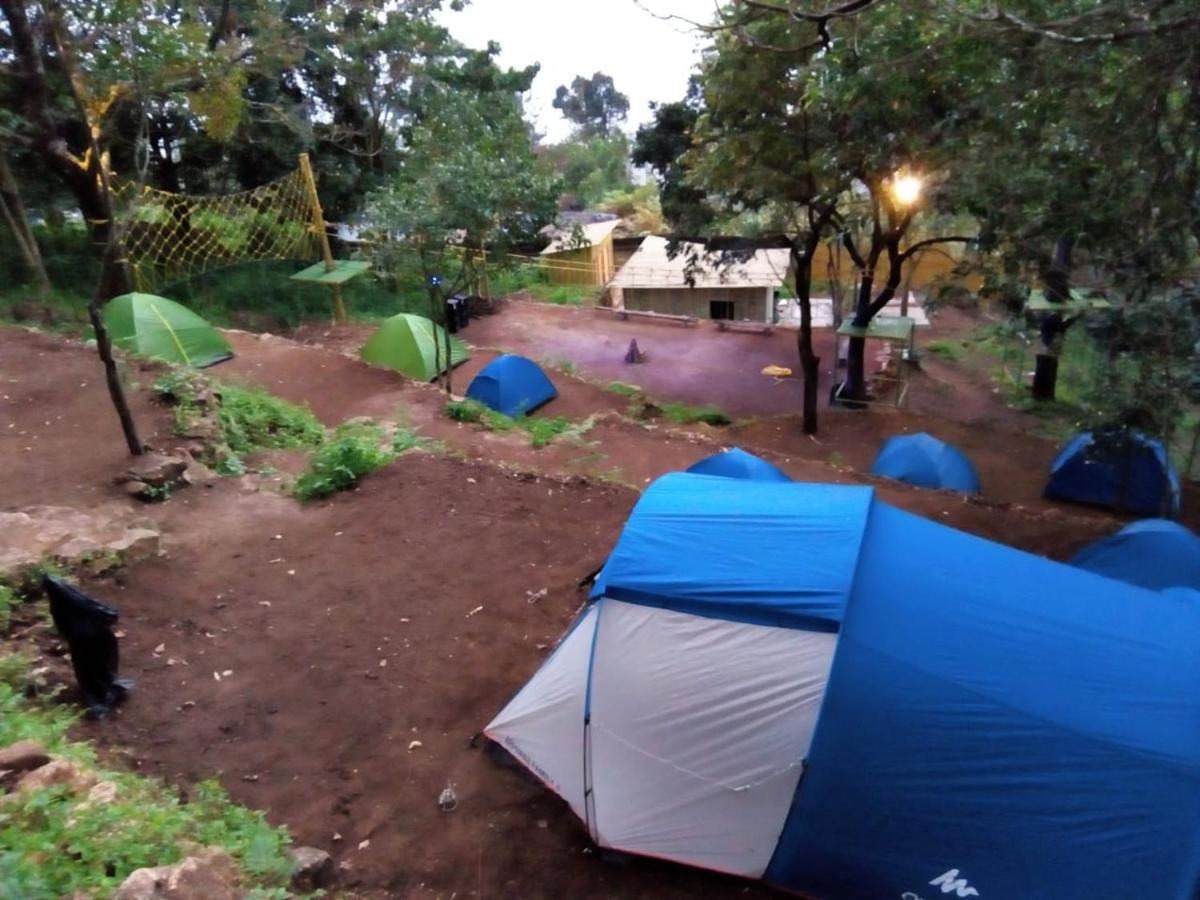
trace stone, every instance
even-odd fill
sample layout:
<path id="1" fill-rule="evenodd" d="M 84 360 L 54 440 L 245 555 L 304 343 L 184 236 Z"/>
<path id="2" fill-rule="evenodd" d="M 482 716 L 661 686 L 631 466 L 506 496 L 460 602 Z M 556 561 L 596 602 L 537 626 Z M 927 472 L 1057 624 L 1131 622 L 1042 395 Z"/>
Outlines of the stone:
<path id="1" fill-rule="evenodd" d="M 332 863 L 330 854 L 318 848 L 310 847 L 296 847 L 288 851 L 294 865 L 291 887 L 298 892 L 310 892 L 321 888 L 327 881 L 332 873 Z"/>
<path id="2" fill-rule="evenodd" d="M 0 750 L 0 770 L 6 770 L 12 773 L 23 772 L 39 768 L 49 763 L 51 758 L 40 743 L 30 740 L 22 740 Z"/>
<path id="3" fill-rule="evenodd" d="M 16 786 L 17 793 L 25 793 L 57 786 L 67 786 L 77 793 L 85 793 L 98 783 L 95 774 L 81 768 L 71 761 L 61 758 L 55 758 L 46 764 L 30 771 L 20 778 Z"/>
<path id="4" fill-rule="evenodd" d="M 246 893 L 238 887 L 239 873 L 232 859 L 224 849 L 209 848 L 174 865 L 140 869 L 130 874 L 112 896 L 112 900 L 242 900 Z"/>
<path id="5" fill-rule="evenodd" d="M 202 463 L 193 461 L 183 473 L 182 480 L 186 485 L 209 487 L 213 486 L 220 478 L 215 471 Z"/>
<path id="6" fill-rule="evenodd" d="M 218 441 L 221 436 L 221 430 L 220 423 L 214 415 L 207 414 L 192 417 L 181 430 L 180 437 L 205 443 Z"/>
<path id="7" fill-rule="evenodd" d="M 138 482 L 155 487 L 162 487 L 177 484 L 187 467 L 187 461 L 178 457 L 160 453 L 147 453 L 135 459 L 128 469 L 116 479 L 118 483 Z"/>

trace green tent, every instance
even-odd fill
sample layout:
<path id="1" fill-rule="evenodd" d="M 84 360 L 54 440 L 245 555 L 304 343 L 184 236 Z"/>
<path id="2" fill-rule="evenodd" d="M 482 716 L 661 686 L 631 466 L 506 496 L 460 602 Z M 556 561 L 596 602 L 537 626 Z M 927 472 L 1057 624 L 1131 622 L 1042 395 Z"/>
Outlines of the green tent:
<path id="1" fill-rule="evenodd" d="M 115 345 L 124 351 L 197 368 L 207 367 L 233 357 L 229 343 L 206 320 L 180 304 L 159 296 L 143 293 L 128 293 L 112 299 L 104 308 L 104 322 Z"/>
<path id="2" fill-rule="evenodd" d="M 436 334 L 443 371 L 445 370 L 445 336 L 443 328 L 434 324 L 430 319 L 410 314 L 399 314 L 386 320 L 361 349 L 360 354 L 364 360 L 391 368 L 418 380 L 431 381 L 437 376 L 434 341 Z M 470 357 L 464 344 L 452 335 L 450 341 L 450 365 L 458 366 Z"/>

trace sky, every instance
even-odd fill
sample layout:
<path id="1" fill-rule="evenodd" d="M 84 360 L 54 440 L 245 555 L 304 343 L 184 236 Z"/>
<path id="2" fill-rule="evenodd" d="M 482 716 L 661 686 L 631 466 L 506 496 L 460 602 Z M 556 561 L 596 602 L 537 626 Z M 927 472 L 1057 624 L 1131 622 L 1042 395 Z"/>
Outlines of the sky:
<path id="1" fill-rule="evenodd" d="M 558 84 L 569 86 L 575 76 L 603 72 L 613 77 L 616 88 L 630 98 L 630 110 L 625 129 L 631 132 L 653 117 L 648 104 L 682 99 L 689 76 L 698 60 L 699 36 L 682 21 L 662 21 L 645 10 L 661 15 L 674 14 L 696 21 L 706 21 L 713 13 L 715 0 L 641 0 L 640 5 L 633 0 L 473 0 L 463 12 L 443 11 L 438 18 L 458 40 L 469 46 L 482 48 L 492 39 L 501 45 L 500 64 L 517 69 L 538 61 L 542 65 L 527 101 L 527 113 L 549 143 L 567 138 L 572 127 L 551 104 Z"/>

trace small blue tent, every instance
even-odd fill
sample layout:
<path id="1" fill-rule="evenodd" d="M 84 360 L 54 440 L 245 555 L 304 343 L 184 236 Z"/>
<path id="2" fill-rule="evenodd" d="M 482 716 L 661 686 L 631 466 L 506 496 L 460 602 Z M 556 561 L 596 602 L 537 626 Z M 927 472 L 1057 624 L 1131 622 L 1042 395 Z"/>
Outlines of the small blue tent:
<path id="1" fill-rule="evenodd" d="M 1146 519 L 1129 524 L 1115 534 L 1089 545 L 1070 560 L 1071 565 L 1102 575 L 1153 590 L 1182 587 L 1200 590 L 1200 537 L 1178 523 L 1161 519 Z"/>
<path id="2" fill-rule="evenodd" d="M 687 469 L 689 473 L 762 481 L 791 482 L 791 478 L 776 466 L 750 453 L 736 447 L 702 459 Z"/>
<path id="3" fill-rule="evenodd" d="M 496 411 L 508 416 L 517 416 L 529 413 L 557 396 L 556 389 L 540 367 L 533 361 L 523 356 L 506 354 L 495 359 L 479 372 L 469 385 L 466 396 L 483 404 Z"/>
<path id="4" fill-rule="evenodd" d="M 897 480 L 925 488 L 946 489 L 977 494 L 981 489 L 980 479 L 972 463 L 960 450 L 925 432 L 908 435 L 899 435 L 888 439 L 879 453 L 871 469 L 872 474 Z"/>
<path id="5" fill-rule="evenodd" d="M 865 487 L 769 483 L 678 473 L 660 478 L 641 497 L 595 585 L 591 602 L 543 666 L 487 727 L 486 734 L 568 802 L 598 845 L 754 878 L 803 896 L 849 900 L 909 897 L 1192 899 L 1200 879 L 1200 609 L 1190 591 L 1157 594 L 977 538 L 890 507 Z"/>
<path id="6" fill-rule="evenodd" d="M 1114 508 L 1139 515 L 1176 517 L 1179 513 L 1180 493 L 1179 477 L 1162 443 L 1137 432 L 1132 432 L 1100 442 L 1090 431 L 1078 435 L 1065 445 L 1052 463 L 1050 476 L 1043 493 L 1045 497 Z"/>

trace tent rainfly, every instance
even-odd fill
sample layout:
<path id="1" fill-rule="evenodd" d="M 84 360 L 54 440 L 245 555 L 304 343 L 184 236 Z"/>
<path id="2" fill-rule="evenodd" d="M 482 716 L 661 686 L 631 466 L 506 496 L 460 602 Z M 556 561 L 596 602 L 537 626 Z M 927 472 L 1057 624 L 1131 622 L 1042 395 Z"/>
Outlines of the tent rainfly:
<path id="1" fill-rule="evenodd" d="M 134 292 L 115 297 L 106 304 L 103 315 L 105 325 L 115 345 L 123 351 L 196 368 L 208 367 L 233 357 L 232 349 L 224 337 L 203 318 L 180 304 L 157 295 Z"/>
<path id="2" fill-rule="evenodd" d="M 971 536 L 879 502 L 870 487 L 772 483 L 679 473 L 659 478 L 640 499 L 594 587 L 590 602 L 552 655 L 487 727 L 486 734 L 568 802 L 598 845 L 767 881 L 797 895 L 848 900 L 945 896 L 991 898 L 1192 899 L 1200 878 L 1200 603 L 1152 592 Z"/>
<path id="3" fill-rule="evenodd" d="M 921 431 L 917 434 L 893 436 L 884 444 L 870 470 L 872 474 L 931 489 L 947 489 L 968 493 L 978 493 L 981 489 L 980 479 L 970 459 L 957 448 Z"/>
<path id="4" fill-rule="evenodd" d="M 776 466 L 758 457 L 739 448 L 735 447 L 702 459 L 687 469 L 689 473 L 762 481 L 791 482 L 791 478 Z"/>
<path id="5" fill-rule="evenodd" d="M 437 360 L 441 360 L 441 371 L 446 371 L 445 337 L 444 330 L 427 318 L 411 314 L 400 314 L 386 319 L 359 352 L 366 361 L 391 368 L 419 381 L 431 381 L 439 374 Z M 458 366 L 470 357 L 466 347 L 458 338 L 450 336 L 450 367 Z"/>
<path id="6" fill-rule="evenodd" d="M 1115 534 L 1089 545 L 1070 560 L 1070 564 L 1086 570 L 1153 590 L 1163 590 L 1179 587 L 1200 591 L 1200 538 L 1183 525 L 1164 519 L 1146 519 L 1129 524 Z"/>
<path id="7" fill-rule="evenodd" d="M 1045 497 L 1119 509 L 1143 516 L 1178 517 L 1180 508 L 1180 479 L 1163 444 L 1139 432 L 1118 432 L 1103 437 L 1084 431 L 1066 444 L 1053 461 L 1050 476 L 1044 490 Z"/>
<path id="8" fill-rule="evenodd" d="M 528 358 L 518 355 L 506 354 L 495 359 L 480 371 L 469 385 L 466 396 L 502 414 L 512 417 L 526 414 L 557 397 L 557 391 L 541 367 Z"/>

